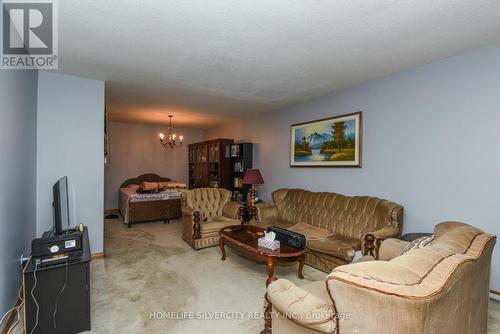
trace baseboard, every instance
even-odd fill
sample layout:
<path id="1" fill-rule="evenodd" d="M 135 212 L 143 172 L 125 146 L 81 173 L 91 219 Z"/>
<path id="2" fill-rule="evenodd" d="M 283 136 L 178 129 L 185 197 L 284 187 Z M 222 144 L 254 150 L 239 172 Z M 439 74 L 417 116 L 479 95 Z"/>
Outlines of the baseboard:
<path id="1" fill-rule="evenodd" d="M 0 334 L 7 334 L 9 329 L 12 325 L 17 316 L 17 313 L 15 309 L 14 309 L 7 318 L 2 328 L 0 328 Z M 18 294 L 18 298 L 14 306 L 14 307 L 18 307 L 21 303 L 22 302 Z M 22 290 L 21 292 L 21 296 L 23 294 Z"/>
<path id="2" fill-rule="evenodd" d="M 91 260 L 95 260 L 105 258 L 105 253 L 103 252 L 98 252 L 100 253 L 95 253 L 91 255 Z"/>
<path id="3" fill-rule="evenodd" d="M 105 215 L 110 214 L 120 214 L 120 210 L 117 208 L 114 208 L 110 209 L 105 209 L 104 212 Z"/>
<path id="4" fill-rule="evenodd" d="M 490 299 L 495 300 L 495 301 L 500 302 L 500 292 L 494 290 L 490 290 Z"/>

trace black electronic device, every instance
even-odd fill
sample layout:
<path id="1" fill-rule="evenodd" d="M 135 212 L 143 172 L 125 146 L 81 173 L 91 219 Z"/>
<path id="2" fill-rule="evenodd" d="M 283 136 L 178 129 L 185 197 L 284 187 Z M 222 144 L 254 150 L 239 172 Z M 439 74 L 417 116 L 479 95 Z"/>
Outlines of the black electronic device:
<path id="1" fill-rule="evenodd" d="M 53 201 L 52 205 L 53 207 L 54 233 L 58 235 L 63 233 L 63 226 L 69 229 L 70 223 L 69 201 L 68 182 L 68 178 L 65 176 L 56 182 L 53 187 Z"/>
<path id="2" fill-rule="evenodd" d="M 299 233 L 275 226 L 270 226 L 267 228 L 267 232 L 274 232 L 276 235 L 275 240 L 279 240 L 280 244 L 284 244 L 288 246 L 300 249 L 304 248 L 306 244 L 306 240 L 304 235 Z"/>
<path id="3" fill-rule="evenodd" d="M 79 227 L 72 230 L 63 231 L 63 234 L 55 234 L 52 230 L 45 232 L 41 238 L 32 239 L 32 249 L 31 254 L 34 260 L 41 266 L 53 265 L 67 261 L 71 262 L 79 259 L 82 255 L 82 232 Z"/>

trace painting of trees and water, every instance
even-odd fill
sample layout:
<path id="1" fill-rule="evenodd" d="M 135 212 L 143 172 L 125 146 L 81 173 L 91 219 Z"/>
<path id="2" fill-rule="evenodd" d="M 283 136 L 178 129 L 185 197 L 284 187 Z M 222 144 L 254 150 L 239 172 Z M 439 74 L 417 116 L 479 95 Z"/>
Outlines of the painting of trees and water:
<path id="1" fill-rule="evenodd" d="M 361 123 L 361 112 L 358 113 L 336 117 L 328 119 L 298 124 L 292 126 L 291 142 L 291 166 L 342 166 L 361 167 L 360 157 Z"/>

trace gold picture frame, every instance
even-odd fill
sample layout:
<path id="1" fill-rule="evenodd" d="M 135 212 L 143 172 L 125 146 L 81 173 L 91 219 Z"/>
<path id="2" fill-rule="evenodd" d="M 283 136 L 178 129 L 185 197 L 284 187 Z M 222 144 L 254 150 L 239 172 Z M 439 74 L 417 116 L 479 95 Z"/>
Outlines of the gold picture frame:
<path id="1" fill-rule="evenodd" d="M 303 123 L 294 124 L 291 126 L 290 145 L 290 167 L 350 167 L 361 168 L 362 148 L 362 111 Z"/>

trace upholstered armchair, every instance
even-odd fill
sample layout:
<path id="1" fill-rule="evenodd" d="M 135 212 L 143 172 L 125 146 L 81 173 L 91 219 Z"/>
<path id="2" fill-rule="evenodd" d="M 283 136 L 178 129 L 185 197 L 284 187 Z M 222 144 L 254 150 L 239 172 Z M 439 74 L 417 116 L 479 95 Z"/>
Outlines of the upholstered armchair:
<path id="1" fill-rule="evenodd" d="M 226 226 L 240 224 L 239 216 L 240 214 L 240 205 L 230 201 L 231 193 L 229 190 L 217 188 L 199 188 L 183 192 L 182 197 L 183 233 L 182 238 L 196 250 L 207 247 L 218 245 L 219 239 L 219 231 Z"/>
<path id="2" fill-rule="evenodd" d="M 268 326 L 272 309 L 272 334 L 293 334 L 298 333 L 311 334 L 326 333 L 349 334 L 359 333 L 410 334 L 469 334 L 487 334 L 489 286 L 491 259 L 496 237 L 472 226 L 456 222 L 446 222 L 436 225 L 433 240 L 425 245 L 413 245 L 402 254 L 403 249 L 408 243 L 395 239 L 388 239 L 380 242 L 377 260 L 359 262 L 337 267 L 323 280 L 298 287 L 288 280 L 277 279 L 268 286 L 266 298 Z"/>

